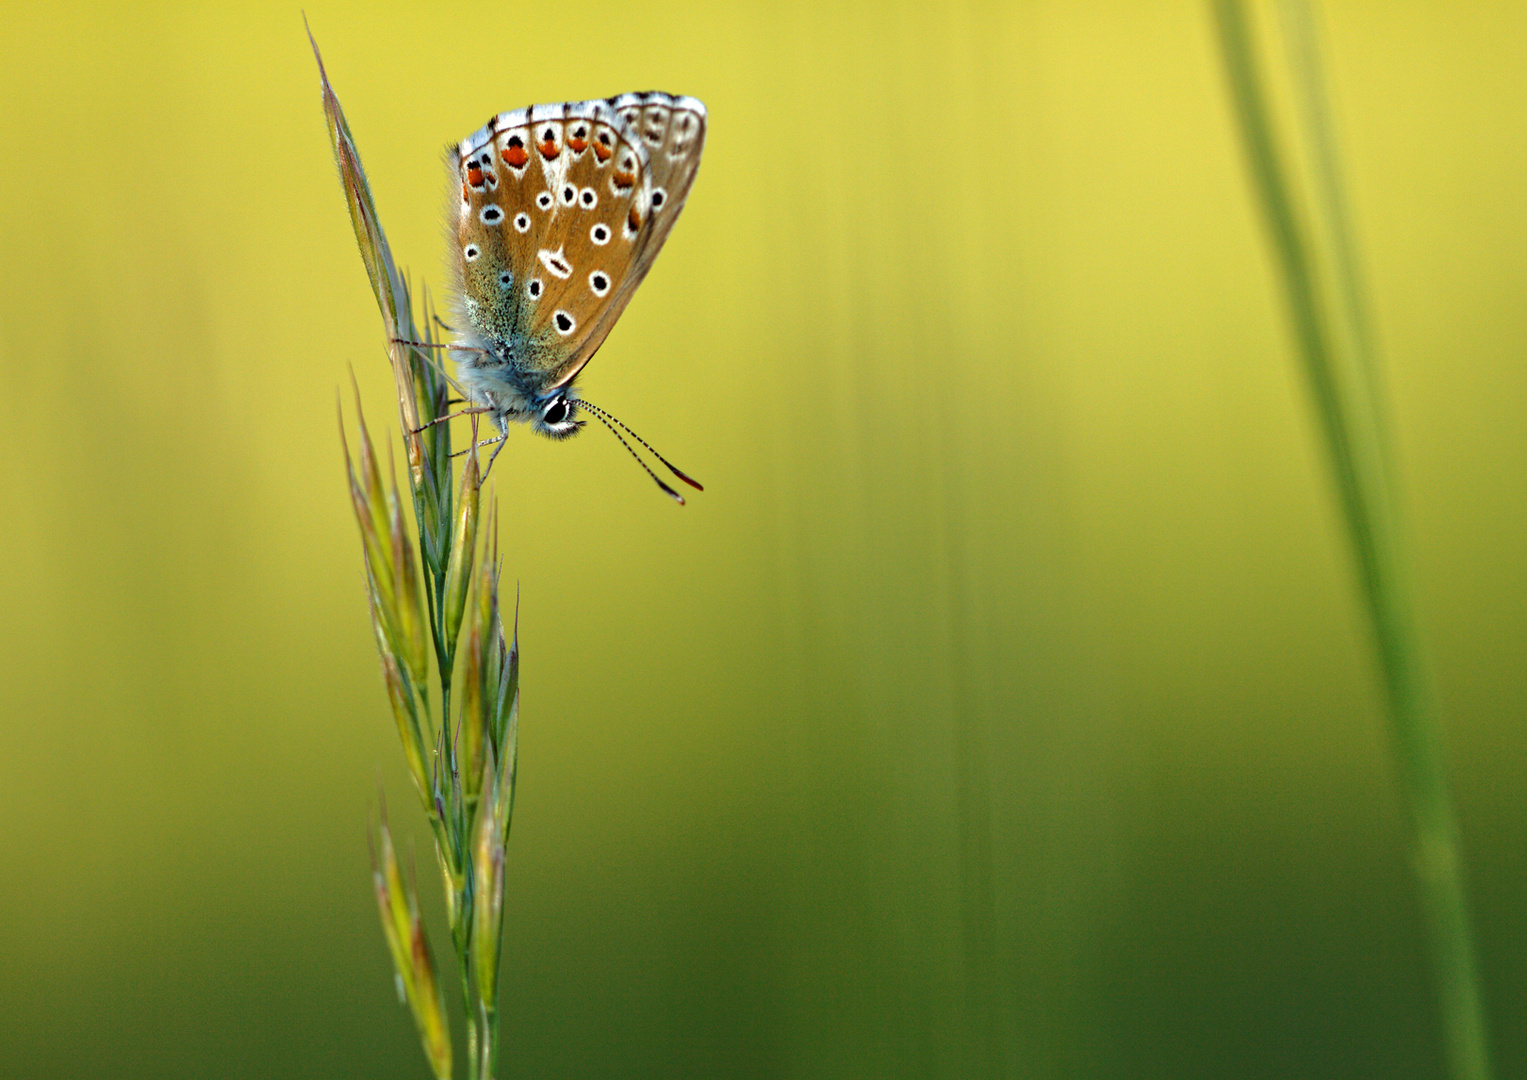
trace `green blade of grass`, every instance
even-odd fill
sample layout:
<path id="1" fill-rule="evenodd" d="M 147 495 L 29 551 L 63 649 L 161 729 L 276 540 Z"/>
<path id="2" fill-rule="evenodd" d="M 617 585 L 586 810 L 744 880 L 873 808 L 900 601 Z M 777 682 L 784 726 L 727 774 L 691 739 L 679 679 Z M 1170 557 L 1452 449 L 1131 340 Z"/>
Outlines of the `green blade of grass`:
<path id="1" fill-rule="evenodd" d="M 1400 517 L 1393 493 L 1391 458 L 1373 364 L 1354 247 L 1348 228 L 1313 48 L 1313 22 L 1294 11 L 1295 79 L 1302 83 L 1321 205 L 1326 214 L 1336 288 L 1321 288 L 1316 233 L 1302 220 L 1294 199 L 1294 180 L 1276 142 L 1244 3 L 1240 0 L 1212 0 L 1230 89 L 1251 174 L 1283 280 L 1291 326 L 1319 420 L 1376 647 L 1398 775 L 1411 826 L 1414 867 L 1425 925 L 1450 1075 L 1460 1080 L 1488 1080 L 1492 1075 L 1454 814 L 1445 772 L 1432 677 L 1415 617 Z"/>

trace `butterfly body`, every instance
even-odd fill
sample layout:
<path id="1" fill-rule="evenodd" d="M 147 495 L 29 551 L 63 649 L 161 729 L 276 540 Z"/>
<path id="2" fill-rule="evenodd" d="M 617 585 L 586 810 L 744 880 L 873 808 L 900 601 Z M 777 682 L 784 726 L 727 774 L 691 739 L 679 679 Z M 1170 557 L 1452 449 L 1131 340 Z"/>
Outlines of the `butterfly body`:
<path id="1" fill-rule="evenodd" d="M 503 113 L 452 149 L 451 159 L 459 185 L 452 264 L 457 274 L 457 337 L 451 349 L 460 383 L 475 406 L 486 408 L 503 434 L 509 421 L 528 422 L 541 434 L 563 439 L 579 431 L 573 382 L 603 342 L 660 250 L 692 186 L 705 138 L 706 112 L 697 99 L 648 92 L 592 101 L 539 105 Z"/>

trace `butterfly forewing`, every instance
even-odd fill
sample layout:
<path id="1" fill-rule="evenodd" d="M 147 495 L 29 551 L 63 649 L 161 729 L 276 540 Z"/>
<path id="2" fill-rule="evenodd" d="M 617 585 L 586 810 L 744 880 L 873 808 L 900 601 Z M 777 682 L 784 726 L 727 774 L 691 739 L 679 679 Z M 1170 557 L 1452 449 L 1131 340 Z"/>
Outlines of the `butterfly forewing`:
<path id="1" fill-rule="evenodd" d="M 471 322 L 490 344 L 502 346 L 522 390 L 538 396 L 570 381 L 599 347 L 658 253 L 691 187 L 704 141 L 705 110 L 697 100 L 653 93 L 577 103 L 542 105 L 501 114 L 458 147 L 461 201 L 457 231 L 464 307 Z"/>
<path id="2" fill-rule="evenodd" d="M 529 272 L 544 280 L 544 293 L 529 314 L 529 334 L 538 339 L 564 343 L 565 351 L 549 381 L 557 386 L 588 357 L 591 332 L 631 272 L 638 249 L 624 227 L 643 198 L 648 168 L 646 153 L 622 129 L 618 118 L 603 101 L 568 107 L 568 111 L 588 113 L 563 121 L 563 144 L 558 156 L 543 163 L 555 199 L 551 213 L 527 237 L 532 260 Z M 552 132 L 551 122 L 544 122 L 535 130 L 538 138 Z"/>

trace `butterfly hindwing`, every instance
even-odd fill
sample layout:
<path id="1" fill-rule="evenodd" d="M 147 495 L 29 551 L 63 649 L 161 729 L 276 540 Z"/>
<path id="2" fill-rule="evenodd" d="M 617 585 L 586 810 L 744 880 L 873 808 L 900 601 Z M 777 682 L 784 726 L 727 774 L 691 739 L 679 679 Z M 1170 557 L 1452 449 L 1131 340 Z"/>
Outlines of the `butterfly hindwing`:
<path id="1" fill-rule="evenodd" d="M 456 230 L 460 299 L 468 320 L 488 341 L 512 341 L 524 321 L 523 286 L 523 265 L 517 265 L 502 226 L 514 220 L 518 204 L 528 196 L 522 189 L 524 169 L 515 170 L 498 160 L 492 143 L 473 140 L 477 145 L 461 144 L 458 166 L 461 198 Z"/>
<path id="2" fill-rule="evenodd" d="M 698 99 L 654 92 L 645 94 L 625 94 L 612 100 L 611 104 L 625 126 L 626 135 L 645 152 L 647 167 L 639 196 L 630 210 L 621 236 L 633 241 L 632 270 L 620 282 L 582 349 L 558 380 L 560 385 L 573 378 L 607 336 L 654 261 L 685 202 L 697 170 L 704 143 L 706 128 L 706 109 Z"/>

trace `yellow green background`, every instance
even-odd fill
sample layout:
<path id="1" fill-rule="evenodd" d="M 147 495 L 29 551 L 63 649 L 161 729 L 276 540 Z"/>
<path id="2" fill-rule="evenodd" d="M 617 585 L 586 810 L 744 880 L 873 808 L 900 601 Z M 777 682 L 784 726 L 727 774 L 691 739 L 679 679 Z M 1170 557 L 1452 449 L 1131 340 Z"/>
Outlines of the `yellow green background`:
<path id="1" fill-rule="evenodd" d="M 512 106 L 654 88 L 701 97 L 711 114 L 705 164 L 662 258 L 580 384 L 708 488 L 678 509 L 597 429 L 562 445 L 516 430 L 494 473 L 507 578 L 522 588 L 521 783 L 509 849 L 503 1077 L 1436 1077 L 1442 1057 L 1371 651 L 1328 476 L 1238 142 L 1207 7 L 1198 3 L 812 3 L 769 5 L 318 5 L 306 10 L 362 154 L 394 253 L 423 286 L 443 288 L 444 146 Z M 352 368 L 375 433 L 395 424 L 381 332 L 329 155 L 314 64 L 296 6 L 11 4 L 0 17 L 0 748 L 0 1076 L 422 1077 L 427 1074 L 376 923 L 365 835 L 383 783 L 434 918 L 440 890 L 378 676 L 335 419 Z M 1500 1077 L 1527 1077 L 1527 138 L 1527 10 L 1509 4 L 1336 3 L 1322 14 L 1336 118 L 1385 361 L 1424 627 L 1436 667 Z"/>

